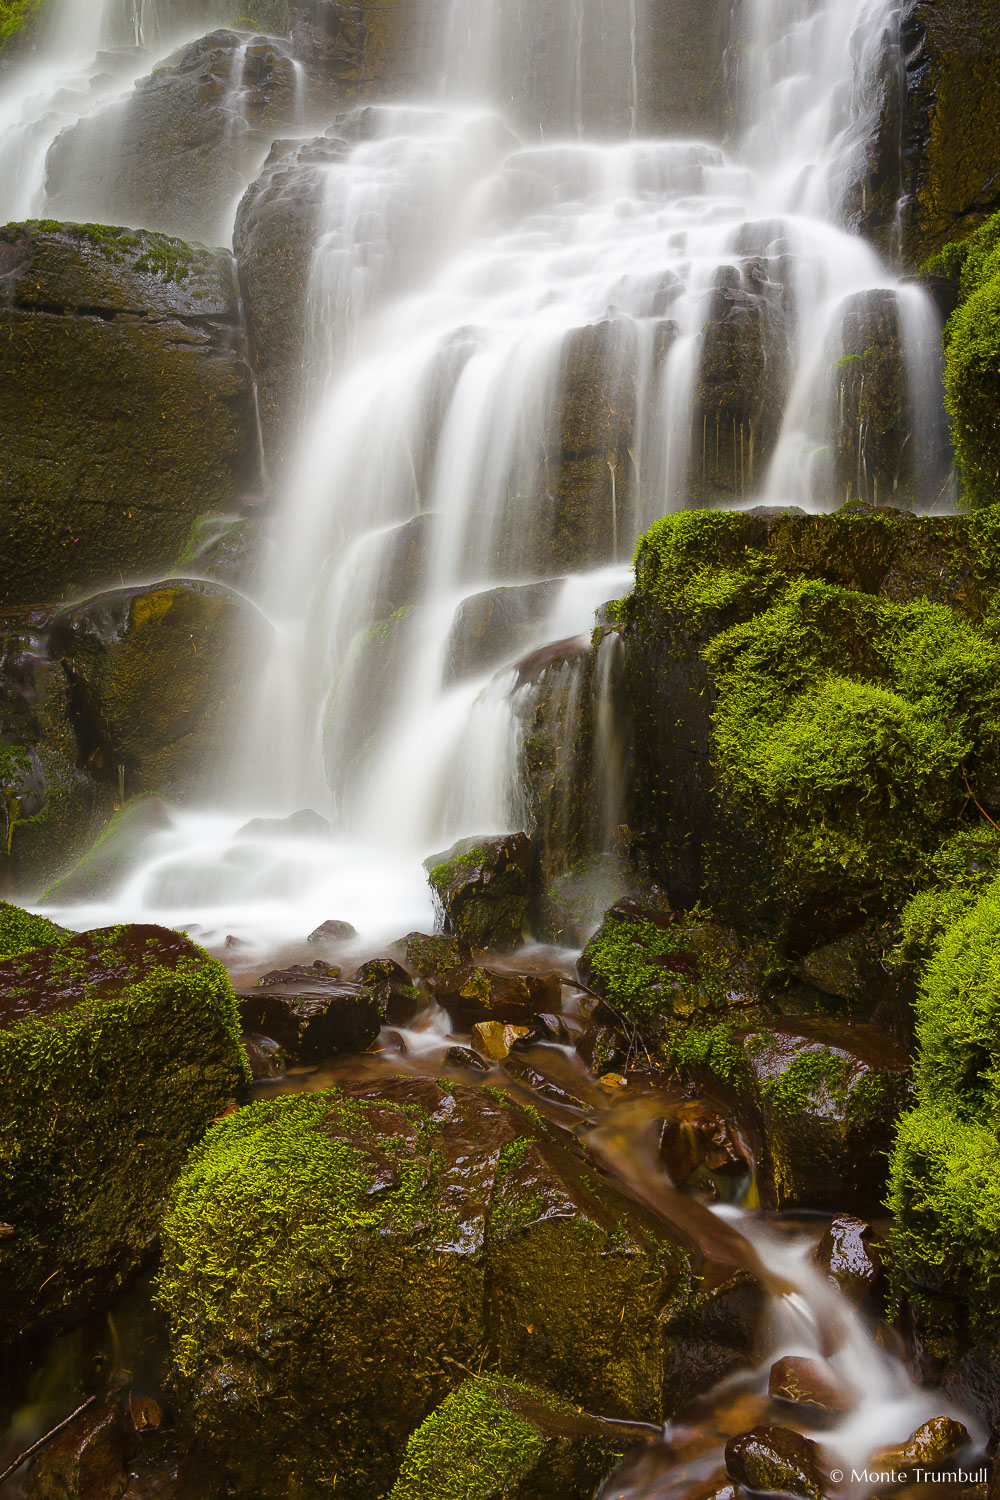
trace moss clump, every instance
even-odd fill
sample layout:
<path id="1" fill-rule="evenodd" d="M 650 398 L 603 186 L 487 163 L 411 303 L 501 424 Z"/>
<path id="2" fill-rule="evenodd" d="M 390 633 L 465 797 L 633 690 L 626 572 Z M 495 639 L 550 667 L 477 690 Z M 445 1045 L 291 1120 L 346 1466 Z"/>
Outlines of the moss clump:
<path id="1" fill-rule="evenodd" d="M 608 1432 L 600 1433 L 599 1424 L 540 1388 L 522 1382 L 489 1378 L 469 1380 L 448 1396 L 411 1437 L 390 1500 L 546 1500 L 555 1493 L 563 1500 L 587 1500 L 622 1451 Z"/>
<path id="2" fill-rule="evenodd" d="M 68 935 L 65 930 L 44 917 L 27 912 L 7 902 L 0 902 L 0 962 L 54 942 Z"/>
<path id="3" fill-rule="evenodd" d="M 432 892 L 446 931 L 475 948 L 509 948 L 521 943 L 530 890 L 531 848 L 526 835 L 518 833 L 487 839 L 468 839 L 460 841 L 442 855 L 431 856 L 424 862 Z"/>
<path id="4" fill-rule="evenodd" d="M 741 1091 L 747 1086 L 749 1079 L 746 1058 L 741 1045 L 731 1026 L 722 1023 L 709 1027 L 688 1026 L 668 1029 L 664 1048 L 666 1056 L 677 1067 L 685 1071 L 695 1070 L 709 1072 L 728 1087 Z"/>
<path id="5" fill-rule="evenodd" d="M 971 826 L 945 840 L 926 862 L 926 877 L 929 883 L 908 902 L 899 919 L 900 939 L 892 957 L 898 962 L 914 962 L 929 959 L 948 927 L 973 905 L 982 891 L 1000 872 L 1000 833 L 988 823 Z"/>
<path id="6" fill-rule="evenodd" d="M 797 1056 L 788 1068 L 761 1081 L 760 1094 L 765 1105 L 787 1121 L 801 1119 L 802 1115 L 828 1100 L 836 1110 L 844 1110 L 848 1095 L 848 1083 L 851 1067 L 849 1059 L 842 1054 L 821 1047 Z"/>
<path id="7" fill-rule="evenodd" d="M 710 614 L 734 612 L 745 617 L 767 603 L 781 585 L 781 575 L 773 560 L 747 542 L 726 512 L 709 510 L 689 510 L 656 523 L 637 543 L 636 565 L 641 574 L 643 591 L 664 608 L 681 612 L 697 627 Z M 627 621 L 630 616 L 629 599 L 618 602 L 618 617 Z"/>
<path id="8" fill-rule="evenodd" d="M 975 506 L 992 505 L 1000 496 L 1000 310 L 1000 213 L 981 226 L 969 239 L 958 245 L 950 245 L 940 252 L 929 269 L 960 278 L 962 300 L 945 329 L 946 367 L 946 398 L 966 499 Z"/>
<path id="9" fill-rule="evenodd" d="M 0 56 L 9 44 L 26 40 L 35 31 L 38 22 L 48 6 L 48 0 L 0 0 Z"/>
<path id="10" fill-rule="evenodd" d="M 0 1243 L 0 1340 L 77 1317 L 137 1266 L 150 1247 L 167 1191 L 191 1145 L 249 1082 L 239 1031 L 235 998 L 226 971 L 184 938 L 156 927 L 130 927 L 61 936 L 42 947 L 29 948 L 0 963 L 0 1084 L 6 1104 L 0 1126 L 0 1219 L 14 1228 Z M 20 938 L 41 935 L 29 917 Z"/>

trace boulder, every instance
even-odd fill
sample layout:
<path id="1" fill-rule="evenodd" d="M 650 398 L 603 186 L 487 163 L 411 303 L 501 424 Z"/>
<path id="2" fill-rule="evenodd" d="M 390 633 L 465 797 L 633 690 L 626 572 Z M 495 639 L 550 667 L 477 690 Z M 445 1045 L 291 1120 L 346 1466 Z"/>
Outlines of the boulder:
<path id="1" fill-rule="evenodd" d="M 315 944 L 348 942 L 357 937 L 357 931 L 351 923 L 338 919 L 328 919 L 322 923 L 308 935 L 307 942 Z"/>
<path id="2" fill-rule="evenodd" d="M 722 920 L 766 934 L 793 957 L 897 910 L 914 888 L 924 859 L 953 827 L 979 784 L 993 785 L 994 646 L 979 628 L 997 591 L 993 515 L 933 518 L 858 506 L 828 517 L 760 510 L 736 514 L 692 510 L 657 522 L 639 546 L 636 590 L 622 606 L 628 690 L 636 743 L 634 846 L 679 909 L 702 901 Z"/>
<path id="3" fill-rule="evenodd" d="M 373 990 L 363 984 L 342 981 L 320 961 L 308 967 L 299 965 L 265 974 L 250 992 L 239 996 L 240 1019 L 245 1031 L 270 1037 L 294 1063 L 303 1063 L 324 1060 L 336 1054 L 366 1051 L 376 1040 L 386 1015 Z"/>
<path id="4" fill-rule="evenodd" d="M 487 1378 L 467 1380 L 444 1400 L 411 1437 L 389 1500 L 439 1500 L 442 1495 L 496 1494 L 507 1500 L 525 1500 L 558 1493 L 560 1500 L 590 1500 L 597 1486 L 631 1445 L 650 1436 L 643 1428 L 593 1417 L 538 1387 L 517 1381 Z"/>
<path id="5" fill-rule="evenodd" d="M 55 218 L 84 222 L 97 218 L 163 232 L 214 246 L 229 239 L 233 204 L 278 133 L 301 126 L 309 103 L 304 72 L 297 72 L 287 41 L 220 29 L 191 42 L 137 83 L 131 95 L 83 118 L 57 137 L 46 158 L 46 211 Z"/>
<path id="6" fill-rule="evenodd" d="M 805 1500 L 823 1500 L 824 1488 L 819 1466 L 819 1451 L 812 1441 L 789 1428 L 781 1426 L 758 1426 L 748 1432 L 732 1438 L 726 1444 L 726 1467 L 731 1477 L 751 1491 L 761 1493 L 778 1493 L 798 1496 Z"/>
<path id="7" fill-rule="evenodd" d="M 532 1024 L 540 1012 L 559 1010 L 561 1003 L 561 980 L 558 974 L 520 974 L 470 965 L 436 982 L 433 987 L 435 998 L 457 1024 L 468 1025 L 476 1021 L 496 1021 Z"/>
<path id="8" fill-rule="evenodd" d="M 478 1054 L 492 1062 L 499 1061 L 507 1058 L 516 1044 L 531 1037 L 531 1027 L 494 1020 L 475 1023 L 471 1030 L 472 1046 Z"/>
<path id="9" fill-rule="evenodd" d="M 665 1374 L 676 1354 L 663 1329 L 662 1310 L 688 1297 L 690 1259 L 654 1220 L 587 1169 L 581 1149 L 496 1091 L 411 1077 L 282 1097 L 241 1110 L 218 1124 L 191 1157 L 165 1218 L 159 1295 L 170 1324 L 173 1383 L 182 1430 L 210 1448 L 227 1468 L 233 1495 L 264 1500 L 288 1494 L 292 1481 L 318 1493 L 336 1481 L 360 1500 L 388 1490 L 410 1434 L 460 1380 L 460 1368 L 474 1358 L 504 1376 L 546 1381 L 553 1391 L 585 1406 L 633 1420 L 660 1421 Z M 256 1439 L 263 1421 L 271 1438 L 264 1449 Z"/>
<path id="10" fill-rule="evenodd" d="M 135 1426 L 125 1409 L 115 1401 L 93 1406 L 73 1419 L 70 1425 L 48 1442 L 27 1468 L 22 1494 L 25 1500 L 122 1500 L 129 1485 L 128 1464 L 137 1446 Z"/>
<path id="11" fill-rule="evenodd" d="M 426 1002 L 425 992 L 413 983 L 409 974 L 403 967 L 390 958 L 374 958 L 363 963 L 352 976 L 352 981 L 370 989 L 386 1021 L 392 1026 L 406 1026 Z"/>
<path id="12" fill-rule="evenodd" d="M 165 1195 L 187 1153 L 212 1120 L 244 1092 L 249 1073 L 239 1043 L 236 1004 L 225 969 L 180 935 L 155 926 L 130 926 L 62 936 L 0 962 L 0 1076 L 6 1103 L 0 1135 L 0 1219 L 14 1230 L 0 1239 L 0 1342 L 41 1328 L 66 1326 L 106 1298 L 144 1260 L 154 1236 Z"/>
<path id="13" fill-rule="evenodd" d="M 435 936 L 412 932 L 401 941 L 405 947 L 406 963 L 415 974 L 422 978 L 443 978 L 453 974 L 467 964 L 471 954 L 470 946 L 458 937 L 439 935 Z"/>
<path id="14" fill-rule="evenodd" d="M 429 857 L 423 862 L 445 932 L 477 948 L 512 948 L 520 943 L 530 895 L 531 844 L 523 832 L 460 841 L 443 853 Z"/>
<path id="15" fill-rule="evenodd" d="M 814 1259 L 830 1281 L 857 1306 L 879 1296 L 884 1286 L 885 1274 L 881 1255 L 870 1242 L 874 1236 L 873 1228 L 865 1221 L 840 1213 L 830 1223 L 817 1246 Z"/>
<path id="16" fill-rule="evenodd" d="M 814 1411 L 824 1416 L 838 1416 L 852 1409 L 858 1402 L 858 1392 L 848 1389 L 821 1362 L 801 1356 L 784 1356 L 773 1364 L 769 1373 L 768 1393 L 771 1399 Z"/>
<path id="17" fill-rule="evenodd" d="M 477 675 L 507 662 L 524 652 L 549 614 L 561 589 L 561 579 L 523 585 L 498 587 L 468 596 L 458 607 L 450 630 L 444 673 L 446 682 Z"/>
<path id="18" fill-rule="evenodd" d="M 159 235 L 102 226 L 61 225 L 47 222 L 8 225 L 0 233 L 0 545 L 8 561 L 0 594 L 4 607 L 50 603 L 173 566 L 197 514 L 237 510 L 240 495 L 255 480 L 257 456 L 252 381 L 245 354 L 231 257 Z"/>
<path id="19" fill-rule="evenodd" d="M 913 1468 L 932 1469 L 954 1456 L 970 1445 L 970 1435 L 964 1424 L 951 1417 L 941 1416 L 926 1421 L 902 1443 L 879 1448 L 869 1456 L 868 1465 L 871 1469 L 898 1471 Z"/>

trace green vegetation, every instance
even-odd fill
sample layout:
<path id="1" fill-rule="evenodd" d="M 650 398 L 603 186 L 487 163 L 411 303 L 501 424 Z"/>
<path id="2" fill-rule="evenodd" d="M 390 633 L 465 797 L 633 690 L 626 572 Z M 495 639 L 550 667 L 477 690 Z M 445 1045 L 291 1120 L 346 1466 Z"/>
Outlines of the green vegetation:
<path id="1" fill-rule="evenodd" d="M 974 506 L 992 505 L 1000 492 L 1000 214 L 996 214 L 962 243 L 947 245 L 928 265 L 926 270 L 959 278 L 962 301 L 948 322 L 945 333 L 946 361 L 946 398 L 966 499 Z"/>
<path id="2" fill-rule="evenodd" d="M 55 942 L 66 934 L 65 930 L 43 917 L 29 913 L 5 901 L 0 901 L 0 960 L 5 960 Z"/>
<path id="3" fill-rule="evenodd" d="M 0 55 L 8 44 L 17 39 L 22 39 L 32 34 L 49 0 L 0 0 Z"/>
<path id="4" fill-rule="evenodd" d="M 782 583 L 773 562 L 744 539 L 729 513 L 710 510 L 683 511 L 655 523 L 636 545 L 636 564 L 642 591 L 665 608 L 682 612 L 697 627 L 709 615 L 727 611 L 743 619 L 768 602 Z M 628 622 L 632 596 L 618 604 L 619 616 Z"/>
<path id="5" fill-rule="evenodd" d="M 46 946 L 28 948 L 6 959 L 0 1005 L 0 1082 L 6 1106 L 0 1128 L 0 1219 L 15 1229 L 0 1242 L 0 1340 L 26 1330 L 25 1309 L 30 1306 L 37 1324 L 58 1324 L 81 1313 L 139 1264 L 154 1235 L 165 1195 L 186 1154 L 212 1120 L 242 1092 L 249 1080 L 232 989 L 225 969 L 184 939 L 156 928 L 113 928 L 90 934 L 60 934 Z M 48 935 L 37 918 L 19 918 L 7 908 L 2 925 L 15 946 Z"/>
<path id="6" fill-rule="evenodd" d="M 624 1020 L 641 1025 L 678 1013 L 682 1015 L 726 1005 L 731 976 L 729 966 L 734 954 L 721 934 L 717 953 L 695 912 L 692 923 L 667 928 L 643 917 L 617 913 L 613 908 L 586 948 L 584 964 L 590 984 Z"/>

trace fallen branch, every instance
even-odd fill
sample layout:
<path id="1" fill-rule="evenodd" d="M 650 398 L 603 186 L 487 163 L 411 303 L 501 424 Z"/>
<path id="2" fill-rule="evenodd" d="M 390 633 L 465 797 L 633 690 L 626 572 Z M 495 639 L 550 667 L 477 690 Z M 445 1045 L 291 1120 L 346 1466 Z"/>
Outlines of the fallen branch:
<path id="1" fill-rule="evenodd" d="M 0 1474 L 0 1485 L 15 1474 L 18 1469 L 53 1437 L 65 1428 L 78 1416 L 98 1400 L 96 1395 L 90 1395 L 78 1408 L 48 1431 L 18 1456 Z"/>

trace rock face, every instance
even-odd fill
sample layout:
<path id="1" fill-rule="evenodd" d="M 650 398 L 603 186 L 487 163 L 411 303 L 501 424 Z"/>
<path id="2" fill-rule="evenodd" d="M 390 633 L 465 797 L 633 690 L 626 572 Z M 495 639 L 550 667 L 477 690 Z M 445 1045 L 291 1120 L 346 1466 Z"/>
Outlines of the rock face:
<path id="1" fill-rule="evenodd" d="M 7 560 L 0 598 L 5 607 L 49 603 L 143 573 L 171 568 L 198 513 L 237 510 L 240 494 L 254 480 L 256 457 L 251 376 L 242 348 L 231 258 L 160 236 L 102 227 L 47 224 L 10 225 L 0 232 L 0 543 Z"/>
<path id="2" fill-rule="evenodd" d="M 442 854 L 429 857 L 425 862 L 431 888 L 447 934 L 453 935 L 477 948 L 510 948 L 520 943 L 530 893 L 531 845 L 523 832 L 495 837 L 462 840 Z"/>
<path id="3" fill-rule="evenodd" d="M 228 240 L 232 203 L 276 135 L 300 125 L 307 103 L 305 81 L 299 82 L 288 44 L 273 38 L 217 30 L 189 44 L 137 84 L 133 94 L 64 131 L 51 148 L 46 163 L 46 203 L 53 217 L 86 222 L 96 216 L 213 245 Z"/>
<path id="4" fill-rule="evenodd" d="M 180 935 L 153 926 L 134 926 L 60 937 L 0 962 L 0 1077 L 6 1102 L 0 1136 L 0 1219 L 14 1230 L 0 1239 L 0 1337 L 5 1343 L 36 1328 L 66 1325 L 112 1292 L 146 1255 L 168 1190 L 190 1146 L 247 1085 L 247 1070 L 239 1042 L 235 1000 L 225 970 Z"/>
<path id="5" fill-rule="evenodd" d="M 593 1418 L 540 1388 L 516 1381 L 470 1380 L 451 1393 L 411 1437 L 389 1500 L 438 1500 L 445 1494 L 493 1493 L 514 1500 L 557 1494 L 564 1500 L 590 1500 L 597 1486 L 641 1430 Z"/>
<path id="6" fill-rule="evenodd" d="M 210 1446 L 229 1470 L 234 1495 L 286 1497 L 292 1480 L 317 1493 L 333 1483 L 362 1500 L 386 1493 L 411 1431 L 458 1382 L 456 1366 L 481 1357 L 503 1375 L 538 1381 L 588 1408 L 633 1419 L 659 1420 L 663 1391 L 677 1354 L 662 1318 L 664 1304 L 682 1305 L 690 1269 L 687 1257 L 644 1213 L 587 1172 L 581 1152 L 500 1095 L 410 1077 L 292 1096 L 242 1110 L 218 1126 L 193 1154 L 164 1221 L 160 1296 L 170 1322 L 174 1384 L 185 1429 Z M 264 1420 L 273 1438 L 264 1454 L 253 1437 Z"/>
<path id="7" fill-rule="evenodd" d="M 636 591 L 624 605 L 626 676 L 636 736 L 636 844 L 678 908 L 702 900 L 722 919 L 767 933 L 788 951 L 805 951 L 897 908 L 913 888 L 915 866 L 955 825 L 971 789 L 985 807 L 990 803 L 995 748 L 989 726 L 998 705 L 989 667 L 994 647 L 975 626 L 988 611 L 998 583 L 993 540 L 995 515 L 934 519 L 863 508 L 828 517 L 766 512 L 690 512 L 658 522 L 640 545 Z"/>

